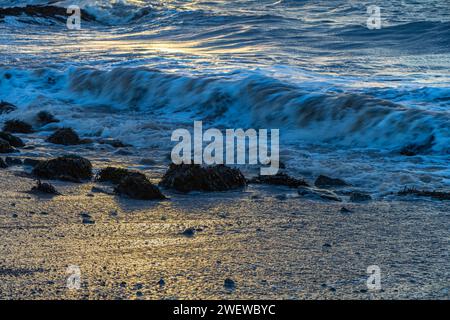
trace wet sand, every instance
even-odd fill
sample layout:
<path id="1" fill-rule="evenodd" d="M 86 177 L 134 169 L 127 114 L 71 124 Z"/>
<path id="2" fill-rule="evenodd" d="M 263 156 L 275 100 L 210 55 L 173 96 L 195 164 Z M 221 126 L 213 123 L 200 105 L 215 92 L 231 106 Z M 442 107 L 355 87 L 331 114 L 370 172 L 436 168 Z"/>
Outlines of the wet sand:
<path id="1" fill-rule="evenodd" d="M 0 299 L 341 299 L 345 298 L 366 299 L 448 299 L 450 287 L 450 206 L 449 202 L 427 201 L 387 202 L 375 201 L 360 204 L 311 201 L 296 197 L 294 189 L 264 186 L 250 186 L 243 191 L 216 193 L 176 194 L 165 191 L 171 200 L 159 202 L 129 200 L 112 195 L 90 192 L 94 184 L 106 190 L 105 184 L 52 182 L 63 195 L 51 198 L 27 193 L 35 183 L 31 178 L 17 176 L 12 170 L 0 170 Z M 381 291 L 375 292 L 366 289 L 367 269 L 371 264 L 381 267 Z M 79 290 L 67 288 L 68 265 L 80 266 L 81 286 Z M 223 285 L 226 278 L 234 279 L 236 290 L 226 290 Z M 94 224 L 82 224 L 82 212 L 91 215 Z M 190 227 L 198 230 L 193 238 L 180 234 Z M 351 209 L 352 213 L 341 213 L 341 206 Z M 164 278 L 165 285 L 158 284 Z"/>

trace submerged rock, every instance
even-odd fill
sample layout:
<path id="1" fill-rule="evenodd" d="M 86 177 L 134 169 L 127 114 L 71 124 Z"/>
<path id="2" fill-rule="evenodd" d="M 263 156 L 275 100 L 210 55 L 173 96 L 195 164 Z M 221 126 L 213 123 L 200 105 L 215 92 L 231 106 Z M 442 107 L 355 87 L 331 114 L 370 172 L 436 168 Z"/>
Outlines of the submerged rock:
<path id="1" fill-rule="evenodd" d="M 334 192 L 328 190 L 309 187 L 299 187 L 298 191 L 299 195 L 312 199 L 319 200 L 321 199 L 341 202 L 343 200 L 337 196 Z"/>
<path id="2" fill-rule="evenodd" d="M 40 111 L 37 115 L 37 121 L 42 125 L 46 125 L 50 123 L 57 123 L 60 121 L 54 117 L 54 115 L 47 111 Z"/>
<path id="3" fill-rule="evenodd" d="M 9 142 L 1 138 L 0 139 L 0 153 L 10 153 L 15 152 L 15 150 L 9 143 Z"/>
<path id="4" fill-rule="evenodd" d="M 22 160 L 18 158 L 7 157 L 6 156 L 5 161 L 9 166 L 19 166 L 23 164 Z"/>
<path id="5" fill-rule="evenodd" d="M 397 193 L 401 196 L 413 195 L 411 196 L 424 197 L 428 197 L 439 200 L 450 200 L 450 192 L 436 191 L 432 191 L 418 190 L 413 188 L 409 188 L 409 189 L 405 188 L 405 189 Z"/>
<path id="6" fill-rule="evenodd" d="M 130 145 L 125 144 L 121 141 L 116 139 L 103 139 L 98 141 L 100 144 L 104 144 L 109 145 L 115 148 L 120 148 L 129 147 Z"/>
<path id="7" fill-rule="evenodd" d="M 309 186 L 309 185 L 305 180 L 301 179 L 296 179 L 291 177 L 284 173 L 278 173 L 275 175 L 261 175 L 250 180 L 249 183 L 261 184 L 278 185 L 286 186 L 291 187 Z"/>
<path id="8" fill-rule="evenodd" d="M 78 145 L 82 143 L 82 141 L 74 130 L 70 128 L 61 128 L 56 131 L 49 137 L 48 137 L 46 141 L 55 144 L 64 145 L 68 146 L 69 145 Z"/>
<path id="9" fill-rule="evenodd" d="M 40 160 L 29 158 L 25 158 L 23 161 L 23 165 L 28 166 L 34 167 L 40 163 L 42 161 Z"/>
<path id="10" fill-rule="evenodd" d="M 150 182 L 145 176 L 132 174 L 133 175 L 128 175 L 121 179 L 118 185 L 114 190 L 117 194 L 125 195 L 133 199 L 140 200 L 162 200 L 166 198 L 157 187 Z"/>
<path id="11" fill-rule="evenodd" d="M 67 9 L 63 7 L 48 5 L 32 5 L 28 5 L 19 7 L 12 7 L 0 8 L 0 18 L 4 18 L 7 16 L 22 16 L 24 15 L 32 17 L 36 17 L 49 18 L 57 20 L 63 23 L 66 23 L 68 15 L 67 13 Z M 80 13 L 81 19 L 85 21 L 96 21 L 96 18 L 81 8 Z"/>
<path id="12" fill-rule="evenodd" d="M 25 133 L 23 134 L 33 133 L 34 131 L 31 124 L 28 123 L 20 120 L 9 120 L 5 122 L 5 124 L 2 131 L 4 131 L 12 133 Z"/>
<path id="13" fill-rule="evenodd" d="M 16 110 L 17 108 L 16 106 L 10 103 L 4 101 L 0 101 L 0 114 L 4 114 L 12 112 Z"/>
<path id="14" fill-rule="evenodd" d="M 114 184 L 119 184 L 121 180 L 127 176 L 131 175 L 140 176 L 143 178 L 146 178 L 146 176 L 140 172 L 132 171 L 122 168 L 110 167 L 106 167 L 108 168 L 101 169 L 99 173 L 97 175 L 96 180 L 100 182 L 110 182 Z"/>
<path id="15" fill-rule="evenodd" d="M 10 145 L 17 148 L 24 147 L 25 145 L 21 139 L 11 134 L 6 132 L 0 131 L 0 138 L 7 141 Z"/>
<path id="16" fill-rule="evenodd" d="M 320 175 L 316 180 L 314 184 L 316 187 L 321 188 L 337 187 L 348 186 L 349 184 L 344 181 L 344 180 L 332 178 L 329 177 L 324 175 Z"/>
<path id="17" fill-rule="evenodd" d="M 1 168 L 3 169 L 8 167 L 7 163 L 1 158 L 0 159 L 0 168 Z"/>
<path id="18" fill-rule="evenodd" d="M 42 161 L 37 164 L 32 171 L 35 176 L 46 179 L 56 179 L 75 182 L 81 182 L 81 180 L 90 179 L 92 176 L 92 166 L 89 160 L 75 155 L 66 155 L 55 159 Z"/>
<path id="19" fill-rule="evenodd" d="M 31 191 L 37 193 L 43 193 L 55 195 L 60 195 L 60 194 L 56 189 L 54 186 L 49 183 L 41 183 L 40 179 L 39 181 L 38 179 L 37 185 L 32 188 Z"/>
<path id="20" fill-rule="evenodd" d="M 406 156 L 415 156 L 421 154 L 425 154 L 430 153 L 435 142 L 435 138 L 433 134 L 428 139 L 428 140 L 421 144 L 411 144 L 406 146 L 400 150 L 400 154 Z"/>
<path id="21" fill-rule="evenodd" d="M 246 184 L 246 179 L 238 169 L 230 168 L 224 165 L 219 165 L 204 167 L 193 164 L 183 164 L 179 165 L 171 164 L 168 170 L 163 177 L 160 183 L 161 186 L 182 192 L 199 191 L 224 191 L 244 187 Z"/>
<path id="22" fill-rule="evenodd" d="M 350 195 L 350 201 L 353 202 L 361 202 L 368 201 L 372 200 L 372 198 L 369 194 L 358 192 L 352 192 Z"/>

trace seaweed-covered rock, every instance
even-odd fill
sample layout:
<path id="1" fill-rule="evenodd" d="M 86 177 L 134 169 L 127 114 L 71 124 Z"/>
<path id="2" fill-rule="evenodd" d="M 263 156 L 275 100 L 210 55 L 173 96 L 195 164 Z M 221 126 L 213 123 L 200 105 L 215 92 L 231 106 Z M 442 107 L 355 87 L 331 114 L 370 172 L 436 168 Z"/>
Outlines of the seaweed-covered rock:
<path id="1" fill-rule="evenodd" d="M 5 122 L 5 124 L 3 130 L 4 131 L 12 133 L 23 133 L 27 134 L 29 133 L 33 133 L 34 131 L 31 124 L 28 123 L 20 120 L 9 120 Z"/>
<path id="2" fill-rule="evenodd" d="M 166 198 L 157 187 L 150 182 L 145 176 L 132 174 L 126 176 L 120 181 L 118 185 L 114 190 L 117 194 L 128 196 L 133 199 L 140 200 L 162 200 Z"/>
<path id="3" fill-rule="evenodd" d="M 41 125 L 45 125 L 51 123 L 57 123 L 60 121 L 54 117 L 54 115 L 47 111 L 40 111 L 37 115 L 37 120 Z"/>
<path id="4" fill-rule="evenodd" d="M 72 145 L 77 145 L 82 143 L 82 141 L 74 130 L 70 128 L 61 128 L 57 130 L 49 137 L 48 137 L 46 141 L 54 144 L 67 145 L 65 146 Z"/>
<path id="5" fill-rule="evenodd" d="M 0 101 L 0 114 L 4 114 L 12 112 L 16 110 L 17 108 L 16 106 L 10 103 L 4 101 Z"/>
<path id="6" fill-rule="evenodd" d="M 60 194 L 56 189 L 54 186 L 49 183 L 42 183 L 40 182 L 42 181 L 38 180 L 37 185 L 32 188 L 31 191 L 34 193 L 42 193 L 54 195 L 60 195 Z"/>
<path id="7" fill-rule="evenodd" d="M 96 180 L 100 182 L 110 182 L 115 184 L 119 184 L 121 180 L 127 176 L 132 175 L 140 176 L 146 179 L 145 175 L 139 172 L 132 171 L 122 168 L 111 167 L 107 167 L 105 168 L 100 170 L 96 177 Z"/>
<path id="8" fill-rule="evenodd" d="M 343 180 L 329 177 L 324 175 L 320 175 L 316 180 L 314 184 L 316 187 L 320 188 L 339 187 L 348 186 L 348 183 L 347 183 Z"/>
<path id="9" fill-rule="evenodd" d="M 219 165 L 204 167 L 194 164 L 171 164 L 168 170 L 163 177 L 160 183 L 160 186 L 182 192 L 199 191 L 224 191 L 244 187 L 246 184 L 246 180 L 242 173 L 237 169 L 230 168 L 224 165 Z"/>
<path id="10" fill-rule="evenodd" d="M 0 131 L 0 138 L 7 141 L 12 146 L 17 148 L 24 147 L 25 145 L 22 140 L 22 139 L 11 134 L 6 132 Z"/>
<path id="11" fill-rule="evenodd" d="M 0 139 L 0 153 L 11 153 L 15 151 L 15 150 L 9 143 L 9 142 L 1 138 Z"/>
<path id="12" fill-rule="evenodd" d="M 439 200 L 450 200 L 450 192 L 440 191 L 433 191 L 419 190 L 412 188 L 405 188 L 405 189 L 399 192 L 398 191 L 398 195 L 403 196 L 407 196 L 409 195 L 419 197 L 428 197 Z"/>
<path id="13" fill-rule="evenodd" d="M 369 194 L 358 192 L 352 192 L 350 195 L 350 201 L 353 202 L 361 202 L 368 201 L 372 200 L 372 198 Z"/>
<path id="14" fill-rule="evenodd" d="M 90 179 L 92 176 L 92 166 L 89 160 L 75 155 L 66 155 L 55 159 L 47 160 L 39 162 L 34 168 L 32 172 L 36 177 L 47 179 L 56 179 L 75 182 L 81 182 L 81 180 Z"/>
<path id="15" fill-rule="evenodd" d="M 334 192 L 328 190 L 309 187 L 299 187 L 298 191 L 299 195 L 315 200 L 319 200 L 321 199 L 341 202 L 343 200 L 337 196 Z"/>
<path id="16" fill-rule="evenodd" d="M 278 185 L 286 186 L 296 188 L 302 186 L 309 186 L 307 182 L 305 180 L 301 179 L 296 179 L 291 177 L 284 173 L 278 173 L 275 175 L 261 175 L 250 180 L 249 183 L 261 184 Z"/>

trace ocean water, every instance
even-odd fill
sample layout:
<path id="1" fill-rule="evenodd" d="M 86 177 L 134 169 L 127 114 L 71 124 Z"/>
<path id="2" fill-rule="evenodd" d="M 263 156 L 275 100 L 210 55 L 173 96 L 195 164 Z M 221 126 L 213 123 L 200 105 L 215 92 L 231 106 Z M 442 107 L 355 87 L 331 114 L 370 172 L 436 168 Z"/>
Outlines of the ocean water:
<path id="1" fill-rule="evenodd" d="M 36 111 L 49 110 L 62 120 L 59 126 L 70 126 L 86 137 L 117 138 L 134 145 L 144 155 L 157 148 L 171 150 L 170 134 L 174 128 L 191 128 L 194 120 L 203 120 L 206 126 L 224 128 L 280 128 L 281 157 L 291 173 L 312 179 L 320 173 L 346 179 L 356 188 L 383 198 L 405 187 L 448 190 L 450 186 L 450 2 L 438 0 L 349 1 L 251 0 L 229 1 L 109 1 L 22 1 L 0 0 L 0 8 L 31 4 L 63 6 L 77 4 L 96 20 L 81 23 L 81 30 L 68 30 L 61 19 L 26 15 L 0 17 L 0 99 L 16 104 L 20 110 L 0 117 L 0 121 L 18 117 L 33 122 Z M 368 9 L 371 4 L 381 7 L 381 29 L 367 29 Z M 431 142 L 431 148 L 419 156 L 405 157 L 398 152 L 406 146 Z M 50 129 L 43 126 L 37 134 L 43 138 L 50 134 Z"/>

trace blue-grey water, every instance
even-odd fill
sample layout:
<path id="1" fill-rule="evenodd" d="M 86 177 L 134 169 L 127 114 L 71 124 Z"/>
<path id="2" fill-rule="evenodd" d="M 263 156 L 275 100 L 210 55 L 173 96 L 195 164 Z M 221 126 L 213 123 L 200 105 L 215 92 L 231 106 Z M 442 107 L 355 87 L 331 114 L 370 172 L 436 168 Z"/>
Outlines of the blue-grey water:
<path id="1" fill-rule="evenodd" d="M 119 138 L 143 149 L 170 147 L 170 133 L 173 128 L 192 126 L 193 120 L 202 120 L 209 125 L 230 128 L 280 128 L 282 158 L 296 174 L 309 175 L 324 173 L 345 178 L 360 188 L 376 189 L 381 196 L 408 185 L 428 189 L 448 189 L 450 183 L 450 2 L 438 0 L 352 1 L 348 0 L 320 1 L 278 0 L 200 1 L 22 1 L 0 0 L 0 8 L 34 4 L 63 6 L 77 4 L 97 21 L 81 22 L 81 30 L 68 30 L 62 19 L 25 15 L 0 17 L 0 98 L 20 106 L 18 111 L 1 116 L 2 120 L 20 117 L 32 121 L 37 110 L 49 110 L 62 120 L 59 126 L 71 126 L 85 136 Z M 381 11 L 381 29 L 367 28 L 369 5 L 378 5 Z M 398 152 L 406 146 L 430 143 L 426 152 L 415 157 L 403 157 Z M 46 137 L 49 133 L 44 126 L 39 134 Z"/>

